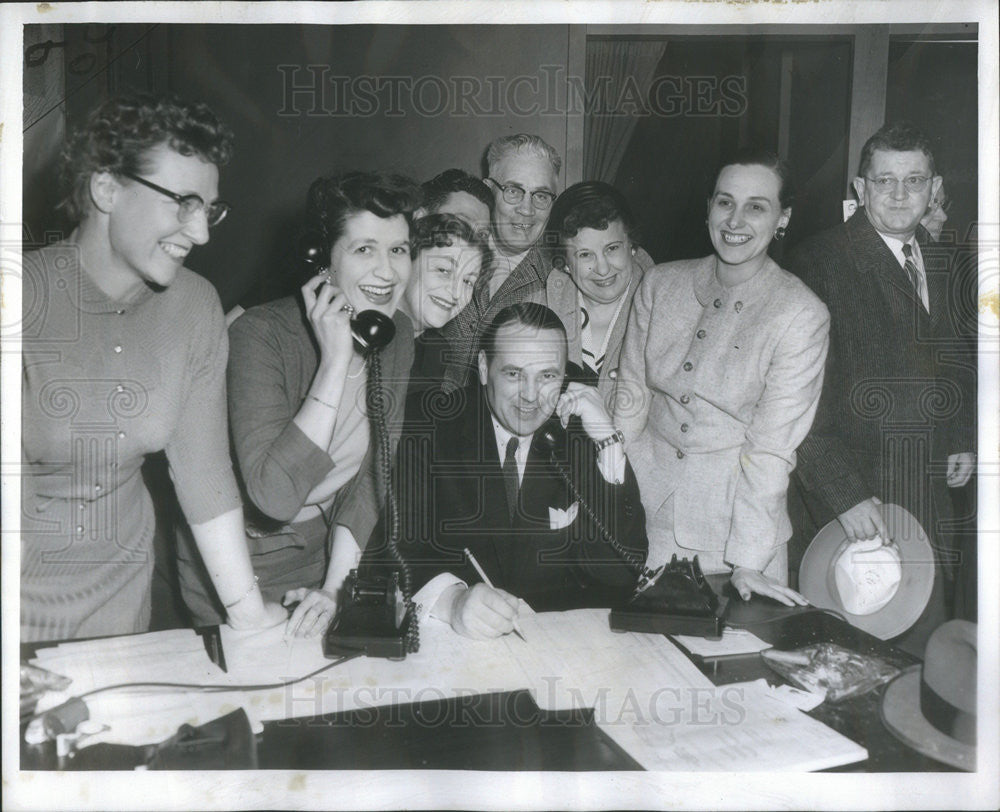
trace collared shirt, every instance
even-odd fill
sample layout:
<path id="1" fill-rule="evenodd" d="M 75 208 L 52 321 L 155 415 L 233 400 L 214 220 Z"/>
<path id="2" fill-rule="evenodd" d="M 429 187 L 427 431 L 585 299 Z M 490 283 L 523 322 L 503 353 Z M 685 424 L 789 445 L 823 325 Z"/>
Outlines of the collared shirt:
<path id="1" fill-rule="evenodd" d="M 512 437 L 516 437 L 519 441 L 515 454 L 515 459 L 517 467 L 519 487 L 522 482 L 533 435 L 523 436 L 513 435 L 502 426 L 491 413 L 491 420 L 494 428 L 499 458 L 502 465 L 506 457 L 507 444 Z"/>
<path id="2" fill-rule="evenodd" d="M 929 300 L 926 273 L 919 245 L 913 236 L 907 242 L 878 231 L 880 237 L 896 258 L 902 269 L 905 265 L 906 260 L 903 250 L 904 243 L 908 242 L 912 250 L 912 258 L 917 271 L 917 281 L 919 288 L 919 296 L 925 309 L 929 314 Z"/>
<path id="3" fill-rule="evenodd" d="M 523 482 L 524 473 L 533 435 L 523 436 L 517 436 L 510 433 L 497 421 L 496 417 L 491 414 L 491 420 L 494 428 L 499 458 L 502 465 L 506 455 L 507 444 L 511 438 L 516 436 L 519 442 L 515 455 L 515 460 L 517 465 L 519 485 Z M 614 484 L 623 484 L 625 477 L 625 467 L 626 457 L 621 443 L 615 443 L 603 449 L 598 454 L 598 468 L 605 481 Z"/>

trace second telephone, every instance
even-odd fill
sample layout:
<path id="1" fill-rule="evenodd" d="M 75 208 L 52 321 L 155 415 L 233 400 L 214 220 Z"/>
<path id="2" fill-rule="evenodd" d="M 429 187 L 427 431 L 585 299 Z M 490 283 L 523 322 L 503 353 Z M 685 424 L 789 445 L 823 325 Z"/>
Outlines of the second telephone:
<path id="1" fill-rule="evenodd" d="M 633 631 L 654 633 L 695 635 L 715 639 L 721 638 L 728 607 L 728 599 L 715 593 L 702 574 L 697 556 L 690 560 L 674 555 L 669 563 L 655 572 L 646 567 L 644 559 L 624 547 L 598 517 L 576 486 L 560 458 L 567 442 L 566 433 L 556 415 L 539 428 L 539 435 L 550 456 L 551 461 L 584 511 L 598 529 L 603 539 L 637 574 L 637 585 L 633 595 L 626 605 L 612 608 L 610 619 L 611 628 L 616 631 Z M 568 363 L 562 393 L 574 377 L 574 365 Z M 580 420 L 575 415 L 570 421 Z"/>

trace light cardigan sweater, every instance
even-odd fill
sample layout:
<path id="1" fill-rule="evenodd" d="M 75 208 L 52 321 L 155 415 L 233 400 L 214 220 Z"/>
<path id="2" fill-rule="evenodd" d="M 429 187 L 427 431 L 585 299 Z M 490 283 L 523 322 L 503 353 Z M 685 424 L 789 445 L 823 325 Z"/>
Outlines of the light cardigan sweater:
<path id="1" fill-rule="evenodd" d="M 110 300 L 80 268 L 78 247 L 70 240 L 25 255 L 23 305 L 21 641 L 140 632 L 148 628 L 155 523 L 151 499 L 139 471 L 147 453 L 165 450 L 178 498 L 188 521 L 202 523 L 241 505 L 229 455 L 226 427 L 225 374 L 228 344 L 223 313 L 215 290 L 208 281 L 183 268 L 168 288 L 156 291 L 146 286 L 131 302 Z"/>
<path id="2" fill-rule="evenodd" d="M 658 544 L 720 554 L 726 563 L 764 571 L 792 534 L 785 501 L 789 475 L 795 464 L 795 449 L 809 431 L 820 395 L 828 343 L 829 320 L 826 307 L 803 283 L 768 259 L 760 271 L 744 283 L 727 289 L 715 279 L 715 257 L 663 264 L 647 271 L 634 300 L 621 358 L 614 421 L 625 432 L 627 453 L 638 479 L 649 531 L 651 560 Z M 657 538 L 658 528 L 665 528 L 672 538 Z"/>

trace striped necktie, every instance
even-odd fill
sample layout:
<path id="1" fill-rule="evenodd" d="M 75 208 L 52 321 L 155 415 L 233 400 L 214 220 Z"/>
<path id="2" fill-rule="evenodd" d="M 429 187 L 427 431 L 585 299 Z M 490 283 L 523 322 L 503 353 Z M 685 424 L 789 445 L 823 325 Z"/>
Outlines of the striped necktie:
<path id="1" fill-rule="evenodd" d="M 908 243 L 903 243 L 902 250 L 905 260 L 903 268 L 915 290 L 918 301 L 923 302 L 921 294 L 921 282 L 919 272 L 913 254 L 912 246 Z"/>

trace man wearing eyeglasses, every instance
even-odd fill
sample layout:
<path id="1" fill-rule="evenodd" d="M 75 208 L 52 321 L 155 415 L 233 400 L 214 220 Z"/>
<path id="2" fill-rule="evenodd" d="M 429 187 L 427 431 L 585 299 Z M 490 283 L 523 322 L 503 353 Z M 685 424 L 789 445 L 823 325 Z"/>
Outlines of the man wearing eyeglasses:
<path id="1" fill-rule="evenodd" d="M 505 307 L 528 301 L 545 304 L 545 285 L 549 270 L 537 246 L 557 194 L 557 180 L 562 160 L 553 147 L 536 135 L 516 134 L 495 139 L 489 146 L 486 155 L 488 175 L 485 179 L 494 196 L 490 242 L 494 260 L 492 268 L 481 276 L 469 305 L 441 330 L 453 350 L 445 374 L 445 388 L 464 387 L 475 366 L 479 337 L 498 312 Z"/>
<path id="2" fill-rule="evenodd" d="M 810 523 L 804 520 L 804 543 L 826 522 L 837 517 L 849 541 L 891 539 L 878 505 L 891 502 L 903 506 L 919 520 L 938 553 L 934 592 L 921 619 L 896 642 L 919 657 L 930 632 L 945 619 L 942 567 L 953 576 L 948 522 L 953 512 L 948 488 L 964 486 L 973 472 L 975 364 L 953 331 L 960 305 L 949 279 L 950 262 L 946 248 L 932 245 L 920 221 L 941 185 L 928 139 L 912 125 L 901 123 L 883 126 L 864 146 L 854 187 L 861 205 L 848 221 L 801 243 L 787 258 L 789 267 L 806 281 L 827 305 L 831 316 L 831 342 L 822 397 L 813 428 L 798 450 L 797 477 Z"/>

